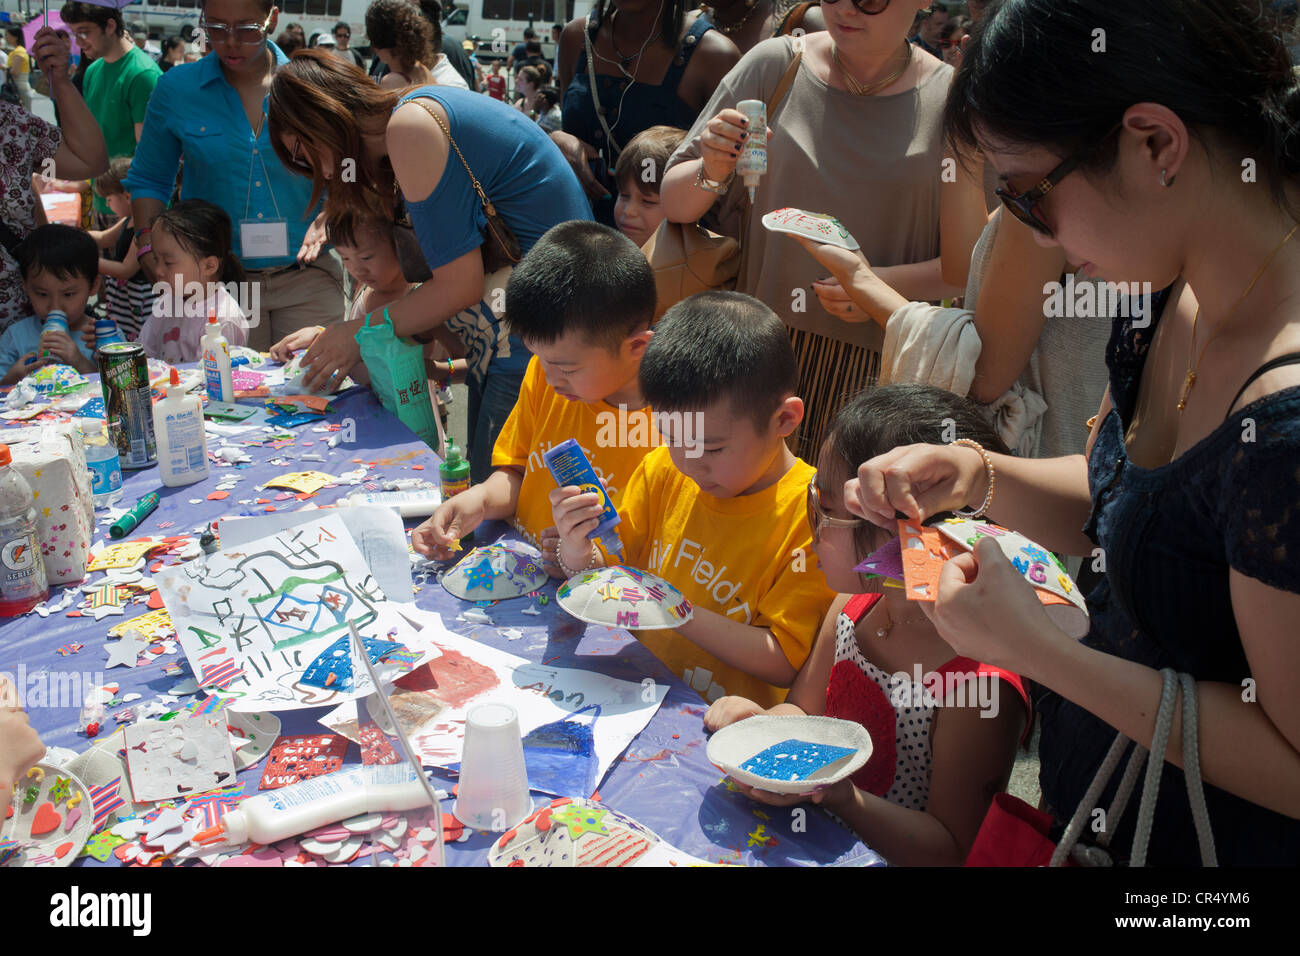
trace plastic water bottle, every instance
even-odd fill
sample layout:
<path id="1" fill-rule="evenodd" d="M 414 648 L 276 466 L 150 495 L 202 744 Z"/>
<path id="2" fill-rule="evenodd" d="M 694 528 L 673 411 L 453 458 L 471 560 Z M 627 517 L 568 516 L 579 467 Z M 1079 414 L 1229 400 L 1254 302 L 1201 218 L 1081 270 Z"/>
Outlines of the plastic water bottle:
<path id="1" fill-rule="evenodd" d="M 37 538 L 37 515 L 33 493 L 28 483 L 13 465 L 8 445 L 0 444 L 0 617 L 13 617 L 27 612 L 47 599 L 49 591 L 41 550 Z"/>
<path id="2" fill-rule="evenodd" d="M 120 426 L 116 423 L 108 425 L 98 419 L 81 419 L 78 424 L 82 434 L 87 464 L 91 477 L 94 508 L 98 510 L 110 507 L 122 497 L 122 476 L 116 438 L 116 432 Z"/>
<path id="3" fill-rule="evenodd" d="M 54 309 L 47 314 L 42 324 L 42 332 L 55 331 L 60 331 L 66 334 L 70 334 L 70 327 L 67 315 L 62 310 Z"/>
<path id="4" fill-rule="evenodd" d="M 96 337 L 96 350 L 108 344 L 126 341 L 115 320 L 108 318 L 98 318 L 93 325 Z"/>

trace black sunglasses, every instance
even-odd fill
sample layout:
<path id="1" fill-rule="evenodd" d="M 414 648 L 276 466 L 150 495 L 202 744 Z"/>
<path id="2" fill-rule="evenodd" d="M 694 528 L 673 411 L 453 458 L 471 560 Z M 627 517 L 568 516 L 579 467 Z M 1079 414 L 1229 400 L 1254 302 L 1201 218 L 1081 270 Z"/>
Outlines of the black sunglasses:
<path id="1" fill-rule="evenodd" d="M 876 15 L 884 12 L 890 4 L 890 0 L 851 0 L 858 11 L 866 15 Z M 838 0 L 822 0 L 823 3 L 832 4 L 838 2 Z"/>
<path id="2" fill-rule="evenodd" d="M 1122 128 L 1121 122 L 1115 126 L 1098 143 L 1063 161 L 1052 170 L 1035 186 L 1023 194 L 1017 192 L 1009 186 L 996 188 L 995 192 L 1009 211 L 1021 222 L 1049 238 L 1054 236 L 1053 230 L 1035 213 L 1034 208 L 1050 191 L 1080 164 L 1084 157 L 1096 151 Z"/>

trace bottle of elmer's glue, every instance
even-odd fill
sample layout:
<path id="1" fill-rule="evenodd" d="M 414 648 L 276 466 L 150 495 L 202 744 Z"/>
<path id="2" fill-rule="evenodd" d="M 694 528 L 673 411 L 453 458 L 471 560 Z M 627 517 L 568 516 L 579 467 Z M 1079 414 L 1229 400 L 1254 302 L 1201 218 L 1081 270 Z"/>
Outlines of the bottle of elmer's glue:
<path id="1" fill-rule="evenodd" d="M 172 487 L 187 485 L 208 478 L 208 464 L 203 415 L 199 396 L 187 394 L 182 390 L 178 372 L 174 367 L 170 373 L 170 381 L 162 399 L 153 406 L 153 416 L 161 480 L 165 486 Z"/>
<path id="2" fill-rule="evenodd" d="M 203 362 L 207 391 L 210 400 L 230 403 L 234 401 L 234 393 L 232 377 L 232 369 L 228 342 L 222 334 L 215 311 L 210 311 L 203 339 Z"/>

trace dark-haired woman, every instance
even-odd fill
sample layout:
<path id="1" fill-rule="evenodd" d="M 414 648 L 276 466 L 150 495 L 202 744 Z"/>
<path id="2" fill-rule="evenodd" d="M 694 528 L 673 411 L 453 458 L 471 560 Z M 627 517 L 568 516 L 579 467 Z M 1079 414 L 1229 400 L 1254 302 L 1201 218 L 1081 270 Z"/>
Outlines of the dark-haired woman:
<path id="1" fill-rule="evenodd" d="M 589 16 L 571 21 L 562 32 L 558 53 L 558 83 L 562 97 L 563 133 L 555 136 L 594 200 L 596 219 L 612 227 L 616 187 L 613 172 L 620 151 L 635 135 L 657 124 L 689 129 L 723 77 L 739 59 L 739 50 L 697 11 L 689 11 L 689 0 L 598 0 Z M 605 113 L 599 116 L 593 97 L 593 73 L 596 95 Z"/>
<path id="2" fill-rule="evenodd" d="M 389 71 L 378 82 L 386 89 L 398 89 L 435 84 L 468 88 L 464 79 L 436 47 L 432 23 L 415 6 L 405 0 L 376 0 L 367 9 L 365 16 L 367 36 L 377 58 L 387 66 Z"/>
<path id="3" fill-rule="evenodd" d="M 273 74 L 289 61 L 267 37 L 275 30 L 278 15 L 270 0 L 207 0 L 200 18 L 213 52 L 196 63 L 178 66 L 164 75 L 150 100 L 141 139 L 124 187 L 131 193 L 140 263 L 157 282 L 171 279 L 160 275 L 149 237 L 150 225 L 170 201 L 182 154 L 185 166 L 180 198 L 209 200 L 224 209 L 234 225 L 234 251 L 243 263 L 249 281 L 260 283 L 261 314 L 250 321 L 249 346 L 262 350 L 297 328 L 336 323 L 345 310 L 341 266 L 333 251 L 322 253 L 325 237 L 318 203 L 309 203 L 312 188 L 276 161 L 266 120 L 265 101 Z"/>
<path id="4" fill-rule="evenodd" d="M 988 9 L 953 85 L 946 121 L 958 146 L 979 145 L 1000 175 L 1006 208 L 1096 277 L 1172 289 L 1154 316 L 1116 321 L 1107 355 L 1110 380 L 1084 458 L 1021 460 L 960 447 L 908 446 L 864 463 L 845 491 L 855 513 L 891 525 L 895 508 L 921 517 L 970 504 L 1057 552 L 1088 556 L 1105 574 L 1088 596 L 1092 629 L 1081 643 L 1054 627 L 1017 571 L 988 540 L 945 565 L 932 618 L 956 652 L 1020 672 L 1040 686 L 1042 793 L 1056 820 L 1065 821 L 1079 806 L 1117 731 L 1150 748 L 1165 667 L 1196 679 L 1199 766 L 1218 862 L 1231 865 L 1300 863 L 1300 656 L 1300 317 L 1300 242 L 1294 238 L 1300 185 L 1300 90 L 1281 41 L 1269 33 L 1259 0 L 1153 0 L 1131 5 L 1101 0 L 1007 0 Z M 1202 861 L 1185 779 L 1184 705 L 1174 713 L 1147 860 L 1154 865 L 1194 865 Z M 1121 859 L 1132 850 L 1135 811 L 1112 828 L 1110 846 Z M 1095 805 L 1110 807 L 1118 774 Z M 1106 55 L 1089 52 L 1104 36 Z M 1143 36 L 1139 47 L 1115 40 Z"/>
<path id="5" fill-rule="evenodd" d="M 743 55 L 764 39 L 775 36 L 792 34 L 796 30 L 809 33 L 825 30 L 825 24 L 819 3 L 814 0 L 802 0 L 796 3 L 789 0 L 716 0 L 702 7 L 716 28 L 733 42 Z"/>
<path id="6" fill-rule="evenodd" d="M 589 206 L 567 162 L 538 125 L 510 106 L 466 89 L 430 85 L 399 93 L 375 87 L 362 71 L 325 54 L 304 51 L 276 73 L 269 99 L 269 120 L 273 144 L 282 162 L 310 182 L 311 202 L 328 187 L 326 210 L 331 214 L 351 209 L 378 218 L 394 219 L 402 199 L 432 278 L 386 310 L 397 336 L 415 337 L 482 303 L 498 314 L 505 298 L 501 270 L 508 266 L 468 169 L 525 254 L 548 228 L 571 219 L 590 219 Z M 482 456 L 482 471 L 490 471 L 490 450 L 515 401 L 529 355 L 521 344 L 494 358 L 480 396 L 471 395 L 470 410 L 489 419 L 489 438 L 471 450 Z M 361 356 L 354 336 L 361 322 L 346 322 L 325 330 L 307 352 L 308 386 L 323 384 L 353 367 Z M 344 162 L 354 162 L 354 175 L 341 175 Z"/>

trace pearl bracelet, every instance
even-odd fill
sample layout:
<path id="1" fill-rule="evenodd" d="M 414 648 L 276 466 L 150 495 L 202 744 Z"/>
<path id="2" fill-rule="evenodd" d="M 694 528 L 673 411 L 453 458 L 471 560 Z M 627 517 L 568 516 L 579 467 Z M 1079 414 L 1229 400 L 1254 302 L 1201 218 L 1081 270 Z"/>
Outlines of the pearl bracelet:
<path id="1" fill-rule="evenodd" d="M 966 446 L 975 449 L 982 457 L 986 471 L 987 489 L 985 497 L 979 508 L 973 511 L 967 509 L 957 510 L 956 514 L 966 517 L 981 517 L 986 514 L 993 501 L 996 484 L 996 473 L 991 457 L 981 444 L 972 439 L 965 438 L 950 442 L 950 446 Z"/>
<path id="2" fill-rule="evenodd" d="M 594 540 L 591 545 L 591 556 L 589 562 L 584 568 L 576 570 L 568 568 L 563 561 L 562 556 L 562 541 L 556 548 L 556 562 L 567 579 L 575 576 L 593 568 L 599 563 L 598 559 L 599 557 Z"/>

